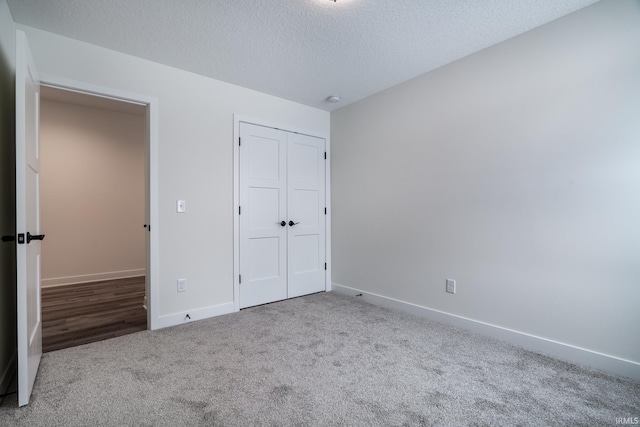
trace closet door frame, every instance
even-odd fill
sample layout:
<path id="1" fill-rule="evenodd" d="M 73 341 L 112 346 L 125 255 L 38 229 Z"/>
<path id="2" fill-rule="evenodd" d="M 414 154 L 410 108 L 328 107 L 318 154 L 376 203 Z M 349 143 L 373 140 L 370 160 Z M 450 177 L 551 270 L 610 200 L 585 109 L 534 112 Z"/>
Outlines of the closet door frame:
<path id="1" fill-rule="evenodd" d="M 327 262 L 327 268 L 325 276 L 325 291 L 331 291 L 331 211 L 330 160 L 330 136 L 321 132 L 302 129 L 292 124 L 284 124 L 242 115 L 234 114 L 233 149 L 233 171 L 234 177 L 233 202 L 233 222 L 234 226 L 233 237 L 234 241 L 233 270 L 233 281 L 234 311 L 240 311 L 239 291 L 240 287 L 240 217 L 239 213 L 240 203 L 240 166 L 239 162 L 240 124 L 242 122 L 263 126 L 290 132 L 303 134 L 324 139 L 327 156 L 325 163 L 325 202 L 327 209 L 325 235 L 325 254 Z"/>

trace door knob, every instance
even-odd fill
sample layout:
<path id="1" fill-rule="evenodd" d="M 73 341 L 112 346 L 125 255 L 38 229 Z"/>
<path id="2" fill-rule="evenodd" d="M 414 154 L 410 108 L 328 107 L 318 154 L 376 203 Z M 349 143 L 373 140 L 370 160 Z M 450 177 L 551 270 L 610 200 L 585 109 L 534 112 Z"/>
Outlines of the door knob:
<path id="1" fill-rule="evenodd" d="M 44 234 L 40 235 L 31 235 L 31 233 L 29 232 L 27 232 L 27 244 L 28 244 L 33 240 L 38 240 L 42 241 L 43 240 L 45 236 Z"/>
<path id="2" fill-rule="evenodd" d="M 295 224 L 291 219 L 289 222 L 289 226 L 293 226 L 297 224 L 299 224 L 299 222 L 295 222 Z"/>
<path id="3" fill-rule="evenodd" d="M 279 223 L 282 227 L 286 226 L 286 222 L 284 220 Z"/>

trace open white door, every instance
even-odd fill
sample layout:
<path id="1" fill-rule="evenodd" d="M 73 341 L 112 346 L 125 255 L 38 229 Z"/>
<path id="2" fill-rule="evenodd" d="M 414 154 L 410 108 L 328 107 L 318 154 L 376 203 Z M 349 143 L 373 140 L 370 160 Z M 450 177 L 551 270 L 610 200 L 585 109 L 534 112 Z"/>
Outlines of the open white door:
<path id="1" fill-rule="evenodd" d="M 40 91 L 38 75 L 24 33 L 18 30 L 17 35 L 16 66 L 16 202 L 17 254 L 17 315 L 18 337 L 18 404 L 22 406 L 28 404 L 42 354 L 41 293 L 40 288 L 40 263 L 41 241 L 44 236 L 40 234 L 39 197 L 40 162 L 39 157 L 39 99 Z"/>

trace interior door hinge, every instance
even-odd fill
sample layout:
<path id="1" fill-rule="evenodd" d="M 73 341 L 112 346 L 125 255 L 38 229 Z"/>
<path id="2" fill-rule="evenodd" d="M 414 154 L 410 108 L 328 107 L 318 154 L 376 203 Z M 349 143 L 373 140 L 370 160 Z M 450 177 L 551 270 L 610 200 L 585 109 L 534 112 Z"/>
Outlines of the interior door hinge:
<path id="1" fill-rule="evenodd" d="M 241 146 L 241 137 L 239 137 L 239 146 Z"/>
<path id="2" fill-rule="evenodd" d="M 239 275 L 239 284 L 241 284 L 241 275 Z"/>
<path id="3" fill-rule="evenodd" d="M 324 158 L 326 161 L 327 157 L 327 154 L 325 150 L 324 154 Z"/>
<path id="4" fill-rule="evenodd" d="M 325 216 L 327 213 L 327 209 L 325 206 L 324 210 Z"/>
<path id="5" fill-rule="evenodd" d="M 241 215 L 241 206 L 239 206 L 239 215 Z"/>
<path id="6" fill-rule="evenodd" d="M 325 268 L 323 269 L 327 270 L 327 263 L 325 263 Z"/>

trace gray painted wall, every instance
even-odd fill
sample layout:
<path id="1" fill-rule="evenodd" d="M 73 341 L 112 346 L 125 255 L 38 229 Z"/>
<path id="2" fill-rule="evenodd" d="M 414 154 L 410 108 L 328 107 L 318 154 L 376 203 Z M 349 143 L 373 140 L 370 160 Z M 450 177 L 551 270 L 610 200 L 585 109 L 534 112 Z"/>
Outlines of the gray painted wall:
<path id="1" fill-rule="evenodd" d="M 640 1 L 607 0 L 344 108 L 331 114 L 333 231 L 333 283 L 594 351 L 640 364 L 640 225 Z M 457 279 L 457 295 L 445 293 L 445 278 Z"/>
<path id="2" fill-rule="evenodd" d="M 0 112 L 0 182 L 0 235 L 13 235 L 15 231 L 15 82 L 15 27 L 5 0 L 0 0 Z M 16 349 L 16 311 L 15 244 L 11 243 L 0 243 L 0 394 L 4 393 L 15 370 L 14 360 Z"/>

